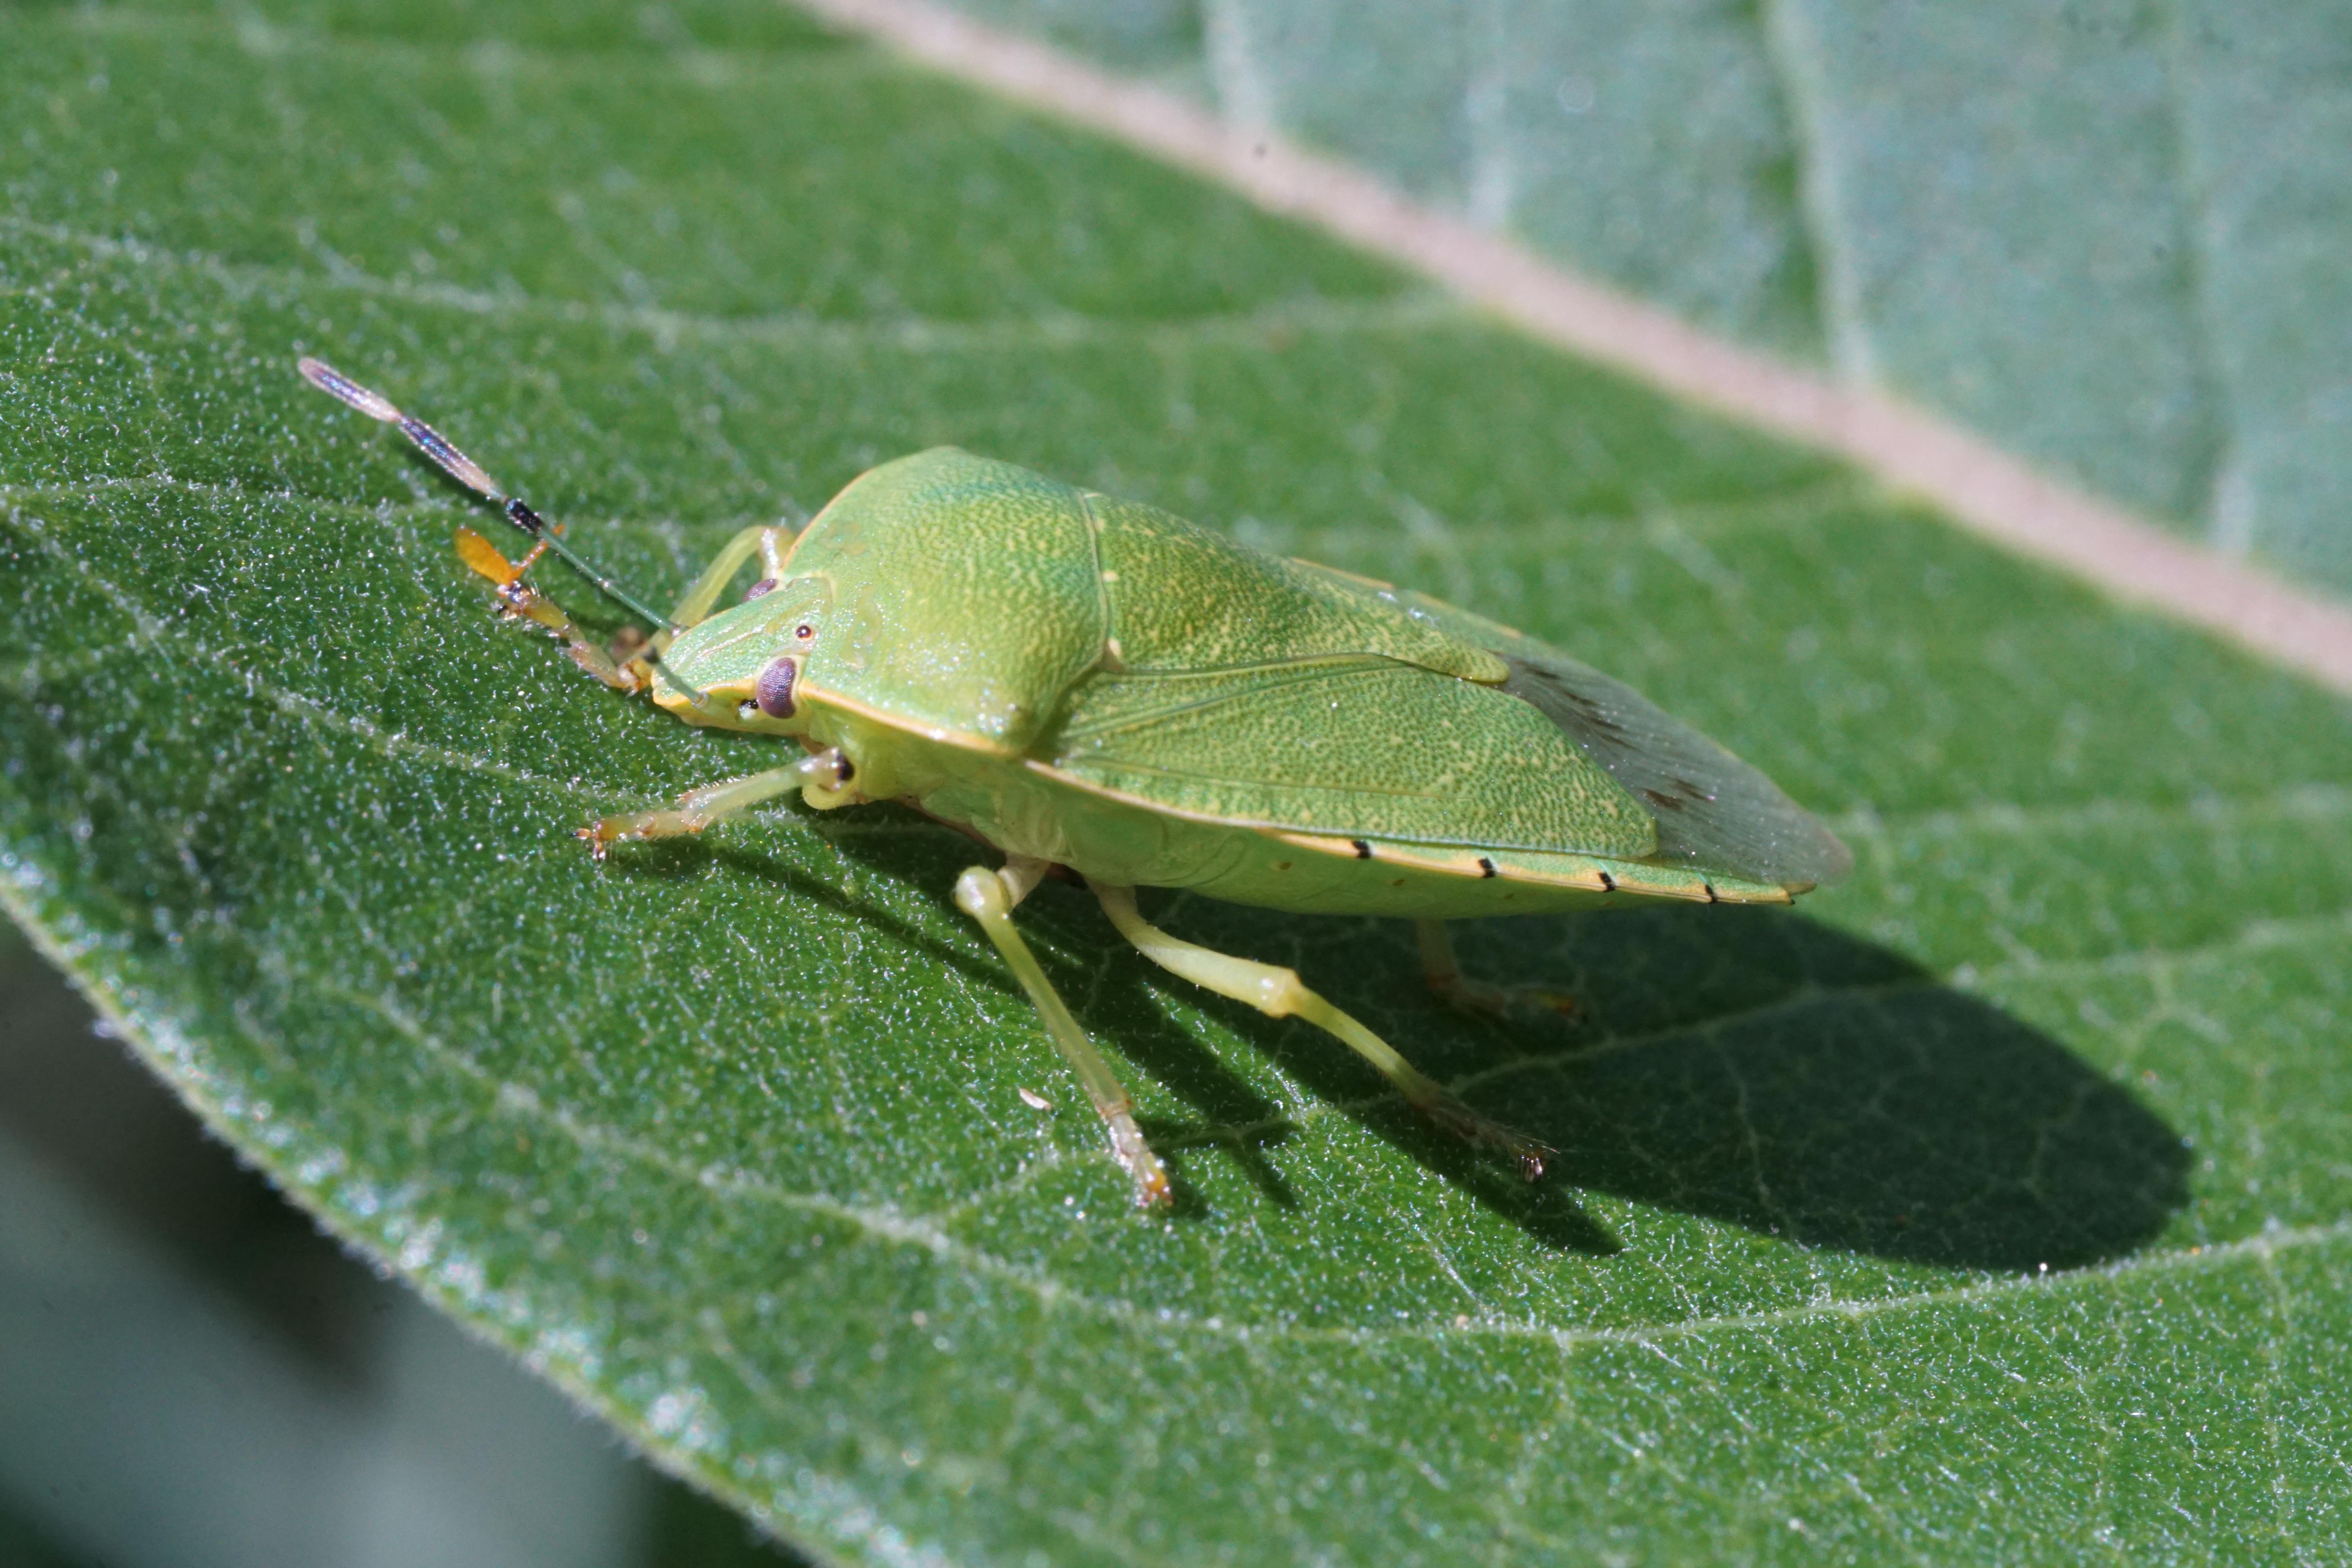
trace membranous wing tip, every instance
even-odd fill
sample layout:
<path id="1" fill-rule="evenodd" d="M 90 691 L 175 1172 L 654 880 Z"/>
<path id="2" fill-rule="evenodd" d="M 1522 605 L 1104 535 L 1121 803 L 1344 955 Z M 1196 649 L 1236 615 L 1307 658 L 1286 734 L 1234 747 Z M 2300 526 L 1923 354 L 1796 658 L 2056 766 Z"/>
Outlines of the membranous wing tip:
<path id="1" fill-rule="evenodd" d="M 1555 651 L 1525 643 L 1502 651 L 1513 672 L 1503 687 L 1551 719 L 1651 814 L 1657 826 L 1656 860 L 1781 885 L 1792 893 L 1835 881 L 1851 870 L 1852 854 L 1837 837 L 1756 769 L 1622 682 Z"/>

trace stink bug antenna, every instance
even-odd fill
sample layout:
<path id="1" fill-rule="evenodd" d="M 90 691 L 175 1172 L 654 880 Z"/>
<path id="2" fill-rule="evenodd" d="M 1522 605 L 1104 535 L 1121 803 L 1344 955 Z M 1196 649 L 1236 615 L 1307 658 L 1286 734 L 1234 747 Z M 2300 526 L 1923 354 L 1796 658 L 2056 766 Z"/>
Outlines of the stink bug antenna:
<path id="1" fill-rule="evenodd" d="M 306 356 L 297 363 L 300 374 L 312 384 L 369 417 L 393 425 L 442 470 L 461 484 L 499 507 L 507 520 L 576 569 L 607 597 L 661 629 L 674 634 L 682 629 L 663 614 L 652 609 L 570 548 L 533 509 L 520 500 L 505 494 L 480 466 L 425 422 L 406 415 L 376 392 L 361 385 L 319 360 Z M 649 647 L 644 656 L 687 690 L 694 690 L 664 666 Z"/>

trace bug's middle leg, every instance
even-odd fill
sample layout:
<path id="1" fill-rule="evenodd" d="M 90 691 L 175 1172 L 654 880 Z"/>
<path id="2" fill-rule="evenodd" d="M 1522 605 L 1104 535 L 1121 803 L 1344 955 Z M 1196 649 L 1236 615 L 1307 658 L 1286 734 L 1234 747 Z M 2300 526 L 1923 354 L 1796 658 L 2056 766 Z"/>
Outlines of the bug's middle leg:
<path id="1" fill-rule="evenodd" d="M 1132 889 L 1090 883 L 1114 925 L 1140 952 L 1162 967 L 1213 992 L 1248 1004 L 1272 1017 L 1298 1016 L 1333 1035 L 1378 1068 L 1413 1107 L 1458 1135 L 1509 1154 L 1530 1181 L 1541 1175 L 1548 1147 L 1479 1114 L 1421 1072 L 1366 1026 L 1305 985 L 1295 971 L 1222 953 L 1174 938 L 1139 917 Z"/>
<path id="2" fill-rule="evenodd" d="M 1499 1018 L 1517 1011 L 1541 1010 L 1573 1019 L 1580 1011 L 1574 998 L 1566 993 L 1533 984 L 1503 985 L 1471 979 L 1462 972 L 1444 921 L 1422 920 L 1415 922 L 1418 946 L 1427 981 L 1433 992 L 1458 1010 Z"/>
<path id="3" fill-rule="evenodd" d="M 1062 1001 L 1011 918 L 1012 909 L 1032 890 L 1047 868 L 1045 862 L 1015 857 L 1000 871 L 974 866 L 962 872 L 954 889 L 957 904 L 982 928 L 1031 1000 L 1055 1045 L 1077 1076 L 1109 1133 L 1115 1154 L 1134 1179 L 1138 1205 L 1148 1208 L 1167 1206 L 1172 1195 L 1168 1175 L 1135 1121 L 1131 1098 Z"/>

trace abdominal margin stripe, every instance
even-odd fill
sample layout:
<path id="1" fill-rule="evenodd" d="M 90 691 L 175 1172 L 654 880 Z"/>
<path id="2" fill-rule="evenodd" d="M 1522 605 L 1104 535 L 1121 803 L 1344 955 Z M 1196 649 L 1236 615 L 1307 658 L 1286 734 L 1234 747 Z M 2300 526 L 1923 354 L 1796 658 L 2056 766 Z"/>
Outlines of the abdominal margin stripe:
<path id="1" fill-rule="evenodd" d="M 1927 499 L 1977 534 L 2261 653 L 2352 695 L 2352 607 L 2294 588 L 2245 563 L 2169 535 L 2124 510 L 2042 474 L 1974 434 L 1885 395 L 1845 387 L 1700 331 L 1652 306 L 1539 258 L 1515 243 L 1417 204 L 1351 164 L 1303 152 L 1276 135 L 1234 127 L 1171 91 L 1103 71 L 1052 47 L 981 25 L 929 0 L 796 0 L 821 17 L 892 44 L 929 66 L 1115 138 L 1235 190 L 1270 212 L 1313 224 L 1433 278 L 1541 339 L 1780 436 L 1839 455 L 1897 489 Z"/>

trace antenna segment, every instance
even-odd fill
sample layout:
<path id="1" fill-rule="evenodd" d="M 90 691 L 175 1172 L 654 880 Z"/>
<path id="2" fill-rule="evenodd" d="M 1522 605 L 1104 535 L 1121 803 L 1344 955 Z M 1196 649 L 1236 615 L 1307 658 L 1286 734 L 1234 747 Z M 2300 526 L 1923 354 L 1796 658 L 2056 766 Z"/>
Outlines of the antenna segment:
<path id="1" fill-rule="evenodd" d="M 506 495 L 482 468 L 426 423 L 404 413 L 378 393 L 359 384 L 316 358 L 303 356 L 297 367 L 309 383 L 367 416 L 396 426 L 421 452 L 452 479 L 499 507 L 507 520 L 581 573 L 604 595 L 660 629 L 674 634 L 683 629 L 667 616 L 653 609 L 570 548 L 533 509 L 518 498 Z M 641 655 L 660 668 L 660 659 L 649 648 Z"/>

